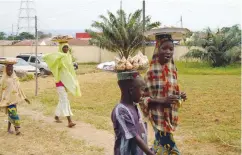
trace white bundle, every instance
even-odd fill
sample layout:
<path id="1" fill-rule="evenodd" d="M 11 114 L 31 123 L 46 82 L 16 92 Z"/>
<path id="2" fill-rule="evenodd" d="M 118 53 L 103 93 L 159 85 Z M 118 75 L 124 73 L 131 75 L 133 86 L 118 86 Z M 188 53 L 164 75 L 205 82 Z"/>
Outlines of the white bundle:
<path id="1" fill-rule="evenodd" d="M 148 56 L 145 56 L 140 52 L 132 58 L 130 55 L 126 60 L 125 57 L 122 57 L 122 59 L 116 58 L 115 59 L 115 66 L 116 70 L 122 71 L 126 70 L 130 70 L 135 69 L 133 70 L 141 69 L 145 69 L 148 65 L 149 61 L 147 57 Z"/>

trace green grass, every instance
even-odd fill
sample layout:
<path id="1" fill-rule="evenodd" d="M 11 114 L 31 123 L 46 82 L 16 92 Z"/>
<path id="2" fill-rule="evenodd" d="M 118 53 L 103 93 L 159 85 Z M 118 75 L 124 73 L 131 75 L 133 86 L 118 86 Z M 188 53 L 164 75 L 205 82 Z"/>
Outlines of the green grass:
<path id="1" fill-rule="evenodd" d="M 91 73 L 96 73 L 101 71 L 98 69 L 97 68 L 97 64 L 93 63 L 86 63 L 84 64 L 80 64 L 78 65 L 79 67 L 77 71 L 76 70 L 77 75 L 79 75 Z"/>
<path id="2" fill-rule="evenodd" d="M 178 70 L 179 74 L 194 75 L 240 75 L 241 73 L 241 65 L 239 64 L 234 64 L 224 67 L 214 67 L 216 68 L 211 67 L 208 63 L 200 62 L 192 62 L 176 61 L 175 63 Z M 83 64 L 79 64 L 79 68 L 77 72 L 77 74 L 94 73 L 100 72 L 100 70 L 96 68 L 97 64 L 98 63 L 81 63 Z M 142 70 L 139 72 L 144 73 L 146 72 L 146 70 Z"/>
<path id="3" fill-rule="evenodd" d="M 224 67 L 218 67 L 214 68 L 210 66 L 209 65 L 209 64 L 202 62 L 183 62 L 177 61 L 175 63 L 178 69 L 179 74 L 197 75 L 240 75 L 241 73 L 241 66 L 240 64 L 236 64 Z"/>
<path id="4" fill-rule="evenodd" d="M 0 150 L 0 154 L 17 154 L 22 155 L 27 154 L 25 155 L 37 154 L 58 155 L 63 154 L 67 155 L 74 154 L 81 154 L 85 155 L 92 154 L 104 154 L 104 149 L 96 146 L 91 145 L 82 140 L 78 140 L 73 138 L 64 130 L 55 130 L 54 125 L 46 124 L 41 120 L 37 121 L 30 118 L 26 116 L 21 116 L 21 131 L 23 135 L 18 136 L 14 135 L 9 135 L 6 131 L 7 127 L 7 123 L 2 121 L 0 123 L 0 139 L 1 145 Z"/>
<path id="5" fill-rule="evenodd" d="M 34 79 L 34 75 L 30 74 L 25 74 L 27 75 L 21 78 L 19 78 L 19 81 L 23 82 L 27 81 L 30 81 Z"/>
<path id="6" fill-rule="evenodd" d="M 183 151 L 184 154 L 197 154 L 190 151 L 193 150 L 209 151 L 204 146 L 214 148 L 215 152 L 209 154 L 223 154 L 223 152 L 231 152 L 227 154 L 239 154 L 240 150 L 240 119 L 241 121 L 240 112 L 241 114 L 240 103 L 241 99 L 240 94 L 240 75 L 228 75 L 231 74 L 238 74 L 239 66 L 231 66 L 224 69 L 220 68 L 212 69 L 205 64 L 193 63 L 186 63 L 176 62 L 177 65 L 180 72 L 179 81 L 182 90 L 183 90 L 187 93 L 188 99 L 183 105 L 180 111 L 180 125 L 175 135 L 183 137 L 182 142 L 178 143 Z M 110 118 L 111 112 L 114 106 L 119 102 L 120 92 L 117 83 L 116 74 L 107 72 L 92 72 L 89 74 L 80 75 L 79 80 L 83 97 L 74 97 L 70 94 L 69 96 L 75 119 L 83 121 L 92 124 L 97 128 L 107 130 L 113 133 L 113 128 Z M 44 105 L 43 109 L 46 114 L 53 114 L 58 101 L 58 97 L 54 87 L 42 88 L 39 97 L 34 99 Z M 83 72 L 92 70 L 92 64 L 84 67 L 78 66 Z M 46 83 L 45 79 L 41 79 L 40 85 Z M 212 75 L 202 75 L 206 73 Z M 185 66 L 190 72 L 186 71 Z"/>

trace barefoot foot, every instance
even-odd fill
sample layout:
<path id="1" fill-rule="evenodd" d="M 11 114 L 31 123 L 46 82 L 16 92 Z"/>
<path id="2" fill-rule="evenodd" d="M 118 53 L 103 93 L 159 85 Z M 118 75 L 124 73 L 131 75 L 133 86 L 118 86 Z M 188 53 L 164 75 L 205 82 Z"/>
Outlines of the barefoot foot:
<path id="1" fill-rule="evenodd" d="M 55 115 L 55 119 L 56 123 L 62 123 L 62 122 L 57 115 L 56 117 Z"/>
<path id="2" fill-rule="evenodd" d="M 9 135 L 10 134 L 14 134 L 14 132 L 10 130 L 8 130 Z"/>
<path id="3" fill-rule="evenodd" d="M 20 131 L 16 131 L 16 134 L 17 136 L 21 134 L 21 132 Z"/>

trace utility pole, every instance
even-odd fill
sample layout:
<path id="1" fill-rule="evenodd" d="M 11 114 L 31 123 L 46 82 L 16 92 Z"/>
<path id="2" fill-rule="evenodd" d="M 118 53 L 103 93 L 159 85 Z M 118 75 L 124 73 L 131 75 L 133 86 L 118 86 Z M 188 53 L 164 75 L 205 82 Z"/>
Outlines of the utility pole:
<path id="1" fill-rule="evenodd" d="M 14 25 L 12 23 L 12 32 L 11 37 L 12 35 L 12 40 L 14 40 L 13 29 Z"/>
<path id="2" fill-rule="evenodd" d="M 120 2 L 120 10 L 122 10 L 122 0 Z"/>
<path id="3" fill-rule="evenodd" d="M 181 28 L 183 28 L 183 24 L 182 15 L 180 18 Z"/>
<path id="4" fill-rule="evenodd" d="M 38 45 L 38 36 L 37 21 L 37 16 L 35 16 L 35 41 L 36 39 L 35 44 L 35 58 L 36 58 L 35 62 L 36 66 L 35 64 L 36 69 L 35 74 L 36 81 L 35 96 L 39 95 L 38 94 L 38 73 L 37 75 L 38 71 L 37 65 L 38 65 L 37 59 L 37 55 L 38 51 L 37 53 Z"/>
<path id="5" fill-rule="evenodd" d="M 144 56 L 145 54 L 145 35 L 144 37 L 145 31 L 145 23 L 146 25 L 145 20 L 145 0 L 143 0 L 143 40 L 142 44 L 143 48 L 142 46 L 142 52 Z"/>

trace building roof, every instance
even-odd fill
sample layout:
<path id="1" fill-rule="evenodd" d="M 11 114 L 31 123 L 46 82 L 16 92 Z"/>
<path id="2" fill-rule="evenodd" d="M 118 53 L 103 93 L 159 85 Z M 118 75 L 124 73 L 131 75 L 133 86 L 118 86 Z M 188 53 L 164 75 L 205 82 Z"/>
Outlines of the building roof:
<path id="1" fill-rule="evenodd" d="M 1 46 L 12 45 L 14 42 L 15 41 L 7 40 L 0 40 L 0 44 Z"/>
<path id="2" fill-rule="evenodd" d="M 45 38 L 47 39 L 42 39 L 38 40 L 38 45 L 43 46 L 48 45 L 46 46 L 51 46 L 56 45 L 56 43 L 52 41 L 51 42 L 51 38 Z M 14 44 L 14 45 L 19 46 L 30 46 L 35 45 L 35 40 L 24 40 L 20 41 Z"/>
<path id="3" fill-rule="evenodd" d="M 90 39 L 92 37 L 87 33 L 76 33 L 76 39 Z"/>
<path id="4" fill-rule="evenodd" d="M 35 41 L 33 40 L 23 40 L 21 41 L 20 41 L 14 44 L 14 45 L 19 46 L 32 46 L 33 45 Z"/>
<path id="5" fill-rule="evenodd" d="M 90 45 L 89 42 L 89 40 L 84 40 L 76 39 L 72 39 L 68 41 L 69 46 L 70 45 L 79 46 L 86 46 Z"/>

